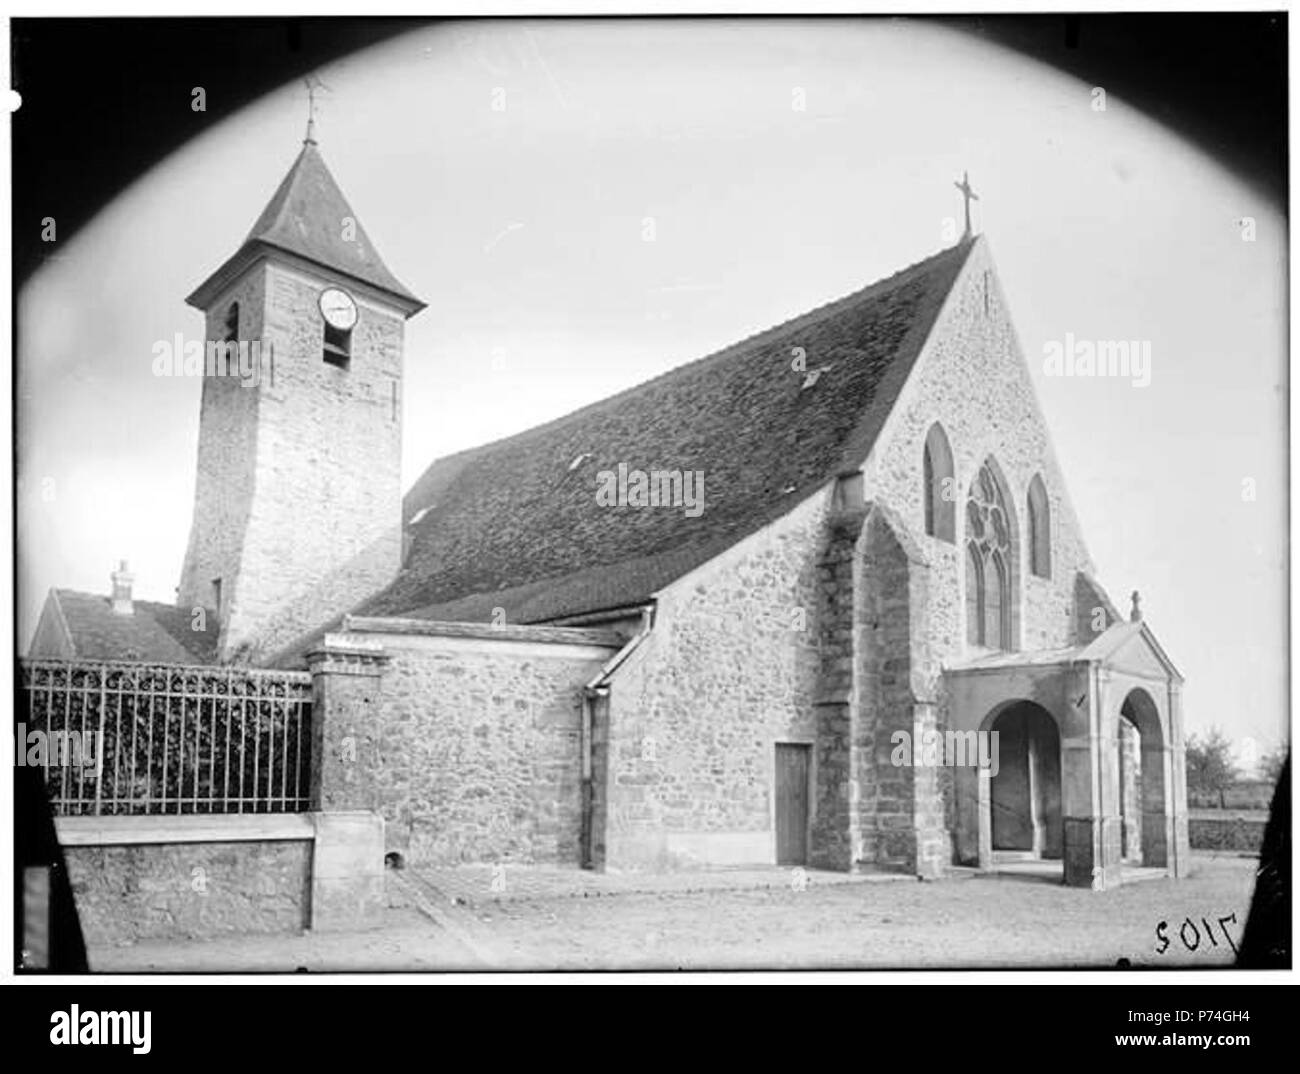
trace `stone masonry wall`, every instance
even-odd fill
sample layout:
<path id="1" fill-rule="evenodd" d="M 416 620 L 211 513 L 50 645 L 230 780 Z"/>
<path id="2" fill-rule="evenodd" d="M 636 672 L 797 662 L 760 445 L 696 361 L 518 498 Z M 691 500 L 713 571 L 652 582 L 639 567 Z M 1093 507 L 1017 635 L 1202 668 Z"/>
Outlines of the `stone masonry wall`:
<path id="1" fill-rule="evenodd" d="M 850 729 L 844 699 L 827 695 L 837 668 L 823 671 L 817 643 L 834 645 L 834 602 L 825 599 L 825 585 L 843 583 L 847 565 L 823 561 L 835 541 L 827 523 L 832 493 L 826 490 L 660 594 L 653 633 L 616 676 L 609 712 L 607 859 L 611 868 L 774 859 L 772 827 L 774 743 L 783 739 L 813 743 L 812 861 L 845 868 L 843 774 L 849 761 L 834 743 L 872 729 Z M 1076 641 L 1075 572 L 1092 570 L 984 242 L 978 241 L 917 366 L 863 470 L 862 498 L 886 509 L 904 541 L 913 541 L 927 567 L 922 578 L 878 582 L 910 586 L 908 599 L 922 603 L 899 614 L 908 636 L 876 674 L 909 665 L 913 711 L 885 713 L 887 727 L 943 728 L 948 724 L 942 668 L 973 655 L 965 642 L 964 562 L 965 496 L 982 461 L 993 455 L 1005 482 L 1015 529 L 1012 572 L 1015 587 L 1017 649 L 1062 648 Z M 932 874 L 951 858 L 949 834 L 955 811 L 951 773 L 947 769 L 911 781 L 907 808 L 913 866 Z M 921 457 L 926 434 L 940 420 L 951 445 L 960 495 L 956 544 L 925 536 Z M 1034 474 L 1042 474 L 1050 501 L 1051 578 L 1034 578 L 1027 568 L 1027 491 Z M 885 859 L 900 864 L 908 855 L 888 839 L 869 852 L 858 838 L 850 853 L 873 861 L 886 843 Z M 856 673 L 866 657 L 860 638 L 850 653 L 830 654 Z M 876 751 L 871 779 L 882 775 L 873 736 L 854 745 Z M 790 629 L 795 609 L 803 609 L 804 631 Z"/>
<path id="2" fill-rule="evenodd" d="M 178 606 L 189 609 L 202 607 L 215 612 L 213 579 L 223 579 L 223 602 L 229 600 L 238 574 L 254 487 L 260 389 L 244 385 L 238 377 L 204 377 L 202 382 L 194 512 L 178 594 Z M 234 302 L 239 304 L 239 339 L 261 341 L 267 283 L 265 267 L 256 267 L 215 300 L 206 316 L 204 341 L 219 341 L 224 337 L 227 313 Z"/>
<path id="3" fill-rule="evenodd" d="M 1020 585 L 1020 649 L 1031 650 L 1065 647 L 1073 643 L 1075 572 L 1092 569 L 1023 357 L 984 240 L 979 240 L 956 284 L 944 314 L 864 469 L 866 497 L 889 506 L 902 520 L 932 566 L 934 594 L 928 624 L 938 661 L 947 663 L 968 655 L 965 641 L 964 572 L 965 499 L 983 460 L 993 455 L 1006 481 L 1016 528 L 1013 556 Z M 934 421 L 942 424 L 952 451 L 958 490 L 956 544 L 925 535 L 921 474 L 925 437 Z M 1034 474 L 1041 474 L 1050 500 L 1052 578 L 1035 578 L 1028 569 L 1027 492 Z"/>
<path id="4" fill-rule="evenodd" d="M 281 841 L 66 847 L 64 853 L 81 924 L 88 945 L 123 944 L 145 939 L 168 940 L 201 939 L 233 934 L 295 932 L 307 927 L 312 845 L 310 839 Z"/>
<path id="5" fill-rule="evenodd" d="M 940 874 L 951 859 L 951 845 L 944 827 L 942 796 L 936 767 L 894 763 L 896 744 L 911 744 L 914 752 L 937 726 L 931 689 L 936 677 L 926 625 L 930 594 L 930 570 L 919 550 L 886 509 L 870 507 L 860 540 L 856 641 L 857 702 L 854 707 L 853 768 L 856 781 L 853 865 L 909 872 L 930 877 Z"/>
<path id="6" fill-rule="evenodd" d="M 1257 853 L 1261 850 L 1266 828 L 1266 819 L 1251 819 L 1230 813 L 1223 817 L 1212 816 L 1207 812 L 1191 817 L 1188 822 L 1190 845 L 1194 850 L 1232 851 Z"/>
<path id="7" fill-rule="evenodd" d="M 409 861 L 443 864 L 486 862 L 579 865 L 581 822 L 581 690 L 616 650 L 599 646 L 383 635 L 383 647 L 388 658 L 372 701 L 355 709 L 350 720 L 340 708 L 330 717 L 350 723 L 332 728 L 331 748 L 351 737 L 357 769 L 342 786 L 351 808 L 374 809 L 384 816 L 386 847 L 403 853 Z"/>
<path id="8" fill-rule="evenodd" d="M 773 783 L 777 741 L 817 743 L 816 699 L 820 665 L 817 643 L 821 602 L 818 567 L 826 540 L 830 490 L 799 504 L 790 514 L 669 587 L 658 599 L 654 630 L 615 675 L 609 702 L 605 847 L 608 868 L 669 868 L 702 863 L 774 862 Z M 818 760 L 814 755 L 810 780 L 816 798 Z"/>
<path id="9" fill-rule="evenodd" d="M 859 840 L 855 801 L 851 801 L 853 778 L 855 675 L 856 602 L 855 569 L 858 542 L 866 509 L 839 506 L 827 517 L 827 543 L 818 565 L 820 608 L 817 624 L 817 643 L 820 654 L 819 686 L 815 698 L 817 727 L 814 766 L 816 774 L 810 862 L 814 867 L 847 871 L 853 866 L 855 840 Z"/>
<path id="10" fill-rule="evenodd" d="M 270 262 L 241 284 L 241 336 L 253 334 L 263 342 L 260 383 L 252 389 L 231 380 L 205 393 L 195 522 L 182 599 L 195 600 L 220 575 L 228 608 L 222 644 L 223 656 L 251 659 L 270 655 L 387 584 L 400 568 L 400 456 L 403 317 L 398 312 L 355 291 L 360 316 L 352 334 L 350 367 L 344 370 L 322 361 L 323 327 L 316 300 L 325 282 Z M 210 314 L 209 336 L 218 332 L 228 303 L 225 298 Z M 261 286 L 260 317 L 255 287 Z"/>
<path id="11" fill-rule="evenodd" d="M 1092 637 L 1079 635 L 1076 625 L 1090 614 L 1076 607 L 1076 573 L 1093 571 L 1060 470 L 984 239 L 976 244 L 910 381 L 864 468 L 865 497 L 890 506 L 930 563 L 929 608 L 924 621 L 917 624 L 931 648 L 933 682 L 925 687 L 936 697 L 938 726 L 949 724 L 942 668 L 976 654 L 965 640 L 965 500 L 980 465 L 991 455 L 1007 485 L 1008 506 L 1014 518 L 1013 575 L 1017 605 L 1015 647 L 1027 651 L 1065 647 Z M 958 493 L 956 543 L 925 535 L 922 469 L 924 442 L 932 423 L 940 421 L 951 447 Z M 1034 577 L 1028 567 L 1027 492 L 1035 473 L 1043 477 L 1050 504 L 1051 578 Z M 939 787 L 950 830 L 955 822 L 956 807 L 950 770 L 942 770 Z"/>
<path id="12" fill-rule="evenodd" d="M 260 491 L 251 516 L 238 598 L 242 603 L 232 611 L 229 645 L 256 640 L 256 651 L 268 655 L 385 586 L 399 570 L 401 553 L 401 400 L 404 321 L 401 314 L 354 291 L 360 314 L 352 335 L 350 368 L 343 370 L 322 361 L 323 328 L 317 304 L 321 282 L 273 265 L 269 275 L 265 334 L 275 344 L 275 381 L 263 391 L 257 477 Z"/>

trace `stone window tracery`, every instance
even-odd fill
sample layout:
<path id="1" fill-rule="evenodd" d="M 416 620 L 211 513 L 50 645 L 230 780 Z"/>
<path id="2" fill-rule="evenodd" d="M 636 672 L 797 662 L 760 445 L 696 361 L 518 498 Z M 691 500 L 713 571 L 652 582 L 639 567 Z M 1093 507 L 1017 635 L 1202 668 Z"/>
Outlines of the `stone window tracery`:
<path id="1" fill-rule="evenodd" d="M 966 507 L 967 567 L 966 587 L 967 623 L 967 638 L 970 643 L 996 649 L 1010 649 L 1010 585 L 1011 523 L 999 484 L 986 461 L 972 484 Z"/>

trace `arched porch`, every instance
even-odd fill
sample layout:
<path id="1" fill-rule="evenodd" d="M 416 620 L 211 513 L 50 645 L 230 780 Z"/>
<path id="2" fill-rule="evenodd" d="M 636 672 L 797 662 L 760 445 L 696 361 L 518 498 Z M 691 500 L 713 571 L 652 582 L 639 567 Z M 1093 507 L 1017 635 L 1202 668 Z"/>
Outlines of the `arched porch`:
<path id="1" fill-rule="evenodd" d="M 1089 645 L 1049 652 L 991 654 L 944 671 L 947 727 L 958 732 L 998 733 L 998 774 L 967 767 L 954 771 L 954 849 L 958 863 L 992 870 L 1012 855 L 1043 862 L 1062 860 L 1064 883 L 1102 890 L 1157 869 L 1175 877 L 1186 874 L 1188 862 L 1185 779 L 1181 719 L 1181 679 L 1141 622 L 1114 625 Z"/>

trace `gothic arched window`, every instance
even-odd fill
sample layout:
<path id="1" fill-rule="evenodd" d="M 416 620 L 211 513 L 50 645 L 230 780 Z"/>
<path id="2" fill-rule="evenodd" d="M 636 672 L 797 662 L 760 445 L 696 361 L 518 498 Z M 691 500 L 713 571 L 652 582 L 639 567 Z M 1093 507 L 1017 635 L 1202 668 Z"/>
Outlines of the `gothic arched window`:
<path id="1" fill-rule="evenodd" d="M 1033 575 L 1044 578 L 1051 578 L 1051 555 L 1050 508 L 1046 489 L 1040 475 L 1035 475 L 1030 484 L 1027 499 L 1029 534 L 1029 548 L 1030 568 Z"/>
<path id="2" fill-rule="evenodd" d="M 923 488 L 926 534 L 951 542 L 955 541 L 955 487 L 953 479 L 953 459 L 947 438 L 941 426 L 936 422 L 927 433 L 923 456 Z"/>
<path id="3" fill-rule="evenodd" d="M 967 553 L 966 584 L 967 638 L 970 643 L 997 649 L 1009 649 L 1011 645 L 1011 522 L 999 484 L 986 461 L 973 482 L 967 504 Z"/>

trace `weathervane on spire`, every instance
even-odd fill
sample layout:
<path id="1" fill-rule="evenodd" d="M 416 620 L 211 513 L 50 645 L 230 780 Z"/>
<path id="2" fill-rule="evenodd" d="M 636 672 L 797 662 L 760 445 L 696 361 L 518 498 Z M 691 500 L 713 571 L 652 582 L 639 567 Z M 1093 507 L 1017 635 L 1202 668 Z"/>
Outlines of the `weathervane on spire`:
<path id="1" fill-rule="evenodd" d="M 962 183 L 953 182 L 958 190 L 962 192 L 964 200 L 965 220 L 965 229 L 963 235 L 963 239 L 969 238 L 972 233 L 970 209 L 971 200 L 980 200 L 969 183 L 968 173 L 964 170 Z"/>
<path id="2" fill-rule="evenodd" d="M 316 74 L 310 74 L 303 80 L 307 90 L 309 109 L 309 113 L 304 144 L 316 144 L 314 124 L 316 111 L 316 91 L 330 92 L 329 88 Z"/>

